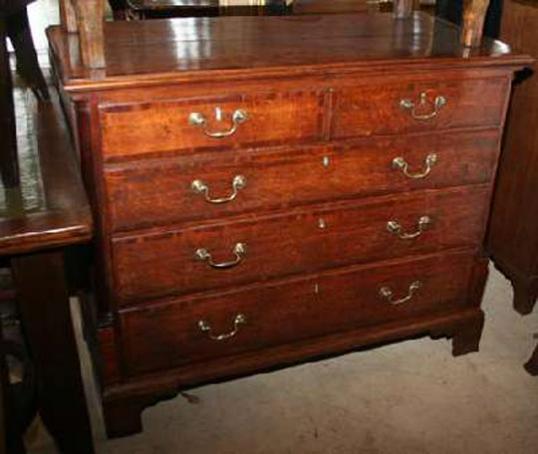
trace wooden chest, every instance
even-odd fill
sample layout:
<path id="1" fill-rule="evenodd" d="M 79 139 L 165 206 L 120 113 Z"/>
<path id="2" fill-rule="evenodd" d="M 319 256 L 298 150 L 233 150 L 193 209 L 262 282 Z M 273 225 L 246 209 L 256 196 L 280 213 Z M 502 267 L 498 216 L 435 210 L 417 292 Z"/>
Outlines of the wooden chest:
<path id="1" fill-rule="evenodd" d="M 499 42 L 486 41 L 480 49 L 469 51 L 460 47 L 457 28 L 417 12 L 413 18 L 395 21 L 390 14 L 275 18 L 259 17 L 175 20 L 107 24 L 106 71 L 84 70 L 75 52 L 76 39 L 55 28 L 48 32 L 58 84 L 78 142 L 86 185 L 90 193 L 97 225 L 95 276 L 100 325 L 97 334 L 105 416 L 110 436 L 140 431 L 140 411 L 145 407 L 184 388 L 352 350 L 358 347 L 424 334 L 453 337 L 454 355 L 477 350 L 483 321 L 480 301 L 488 269 L 482 248 L 513 71 L 529 61 Z"/>

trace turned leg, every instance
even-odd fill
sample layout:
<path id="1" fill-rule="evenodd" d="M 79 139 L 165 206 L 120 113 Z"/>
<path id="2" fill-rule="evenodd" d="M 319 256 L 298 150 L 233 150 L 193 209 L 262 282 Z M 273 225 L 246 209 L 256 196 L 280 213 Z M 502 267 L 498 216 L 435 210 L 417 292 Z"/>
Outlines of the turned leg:
<path id="1" fill-rule="evenodd" d="M 525 282 L 521 282 L 516 280 L 512 280 L 512 284 L 514 293 L 513 306 L 516 311 L 522 315 L 525 315 L 531 313 L 533 309 L 536 302 L 537 296 L 536 292 L 531 284 Z"/>
<path id="2" fill-rule="evenodd" d="M 528 362 L 524 365 L 525 369 L 532 375 L 534 376 L 538 376 L 538 346 L 537 346 Z"/>
<path id="3" fill-rule="evenodd" d="M 75 4 L 81 52 L 83 62 L 88 68 L 96 69 L 105 67 L 104 42 L 104 0 L 73 0 Z"/>
<path id="4" fill-rule="evenodd" d="M 479 350 L 479 345 L 484 323 L 484 315 L 481 311 L 477 317 L 472 319 L 457 327 L 454 332 L 452 342 L 452 350 L 453 356 L 463 355 L 471 352 L 475 352 Z"/>

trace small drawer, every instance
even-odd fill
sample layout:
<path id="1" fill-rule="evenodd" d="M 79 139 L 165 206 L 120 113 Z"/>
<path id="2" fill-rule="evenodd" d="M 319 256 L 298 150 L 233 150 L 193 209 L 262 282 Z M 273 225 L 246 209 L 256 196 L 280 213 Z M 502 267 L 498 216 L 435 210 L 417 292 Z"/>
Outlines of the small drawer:
<path id="1" fill-rule="evenodd" d="M 120 305 L 160 296 L 189 293 L 266 280 L 279 277 L 415 254 L 429 253 L 459 247 L 477 246 L 482 239 L 490 192 L 490 185 L 444 190 L 426 191 L 347 202 L 332 203 L 264 216 L 249 216 L 225 222 L 201 224 L 193 226 L 114 238 L 112 244 L 113 287 Z"/>
<path id="2" fill-rule="evenodd" d="M 331 129 L 331 137 L 338 138 L 422 131 L 427 131 L 484 126 L 498 126 L 502 123 L 510 81 L 506 78 L 488 78 L 486 79 L 460 79 L 448 80 L 428 79 L 401 81 L 397 82 L 380 80 L 375 82 L 337 90 L 335 94 L 333 121 Z"/>
<path id="3" fill-rule="evenodd" d="M 320 138 L 322 131 L 324 95 L 320 92 L 310 91 L 298 91 L 285 93 L 261 93 L 234 95 L 211 98 L 174 100 L 135 104 L 101 106 L 100 111 L 102 149 L 105 159 L 192 150 L 224 149 L 300 141 Z"/>
<path id="4" fill-rule="evenodd" d="M 236 151 L 233 158 L 207 153 L 189 157 L 148 160 L 107 166 L 105 176 L 110 224 L 115 232 L 179 222 L 220 218 L 241 213 L 275 209 L 303 204 L 413 190 L 485 183 L 491 180 L 494 174 L 499 146 L 499 135 L 497 130 L 468 133 L 419 135 L 413 137 L 383 137 L 358 140 L 351 144 L 300 148 L 258 152 Z"/>
<path id="5" fill-rule="evenodd" d="M 469 305 L 468 284 L 475 258 L 466 254 L 460 253 L 426 257 L 392 264 L 350 268 L 305 278 L 243 289 L 196 299 L 188 298 L 131 309 L 120 312 L 121 345 L 128 374 L 132 375 L 189 364 L 295 342 L 310 338 L 386 323 L 404 323 L 408 320 L 451 312 Z"/>

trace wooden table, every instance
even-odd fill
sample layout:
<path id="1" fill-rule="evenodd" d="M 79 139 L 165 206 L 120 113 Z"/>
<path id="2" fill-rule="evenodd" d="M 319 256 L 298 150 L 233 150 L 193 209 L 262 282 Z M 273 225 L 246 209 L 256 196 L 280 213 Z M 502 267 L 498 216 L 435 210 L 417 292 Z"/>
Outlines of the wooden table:
<path id="1" fill-rule="evenodd" d="M 69 246 L 86 242 L 91 238 L 92 218 L 69 137 L 56 101 L 39 103 L 36 107 L 37 150 L 19 150 L 20 167 L 33 169 L 30 178 L 20 178 L 21 184 L 11 188 L 2 187 L 0 194 L 0 255 L 9 258 L 13 273 L 20 315 L 37 373 L 39 411 L 44 422 L 62 453 L 93 454 L 93 441 L 81 376 L 79 360 L 72 322 L 64 264 L 64 254 Z"/>

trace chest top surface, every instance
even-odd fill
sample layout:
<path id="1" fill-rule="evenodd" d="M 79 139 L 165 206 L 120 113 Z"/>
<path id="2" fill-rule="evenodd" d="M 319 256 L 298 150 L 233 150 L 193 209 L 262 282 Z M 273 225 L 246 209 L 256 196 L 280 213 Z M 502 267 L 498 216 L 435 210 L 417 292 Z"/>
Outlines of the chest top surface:
<path id="1" fill-rule="evenodd" d="M 528 57 L 511 51 L 509 46 L 499 41 L 484 39 L 481 47 L 470 50 L 461 46 L 458 27 L 423 13 L 416 12 L 413 17 L 403 20 L 394 19 L 391 14 L 363 14 L 261 17 L 185 18 L 147 21 L 105 23 L 105 44 L 106 68 L 102 70 L 89 70 L 82 65 L 78 51 L 78 35 L 64 33 L 59 27 L 53 27 L 48 31 L 53 57 L 64 87 L 69 91 L 75 92 L 143 85 L 161 84 L 167 81 L 182 82 L 206 80 L 223 80 L 236 77 L 289 77 L 295 75 L 330 73 L 339 74 L 346 71 L 386 71 L 440 67 L 473 68 L 487 66 L 520 66 L 529 62 Z"/>

